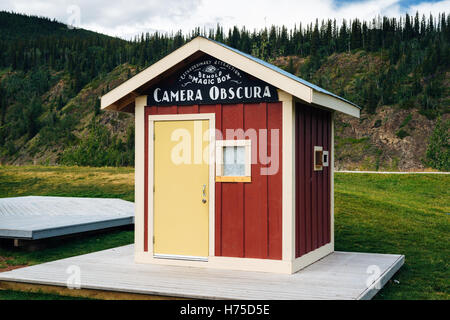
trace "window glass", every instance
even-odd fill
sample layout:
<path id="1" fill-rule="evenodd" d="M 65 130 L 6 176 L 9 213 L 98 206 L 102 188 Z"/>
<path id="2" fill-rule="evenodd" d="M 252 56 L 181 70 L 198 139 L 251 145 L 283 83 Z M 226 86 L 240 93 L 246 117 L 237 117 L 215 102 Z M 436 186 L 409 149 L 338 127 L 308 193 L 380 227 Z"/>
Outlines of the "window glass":
<path id="1" fill-rule="evenodd" d="M 245 176 L 245 146 L 225 146 L 223 149 L 223 176 Z"/>

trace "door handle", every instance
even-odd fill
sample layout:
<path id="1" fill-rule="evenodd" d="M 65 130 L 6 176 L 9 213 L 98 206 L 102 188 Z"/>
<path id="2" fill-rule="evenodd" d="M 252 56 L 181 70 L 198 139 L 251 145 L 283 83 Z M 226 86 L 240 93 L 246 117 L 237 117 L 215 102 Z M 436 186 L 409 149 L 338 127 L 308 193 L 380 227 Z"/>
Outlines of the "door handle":
<path id="1" fill-rule="evenodd" d="M 206 184 L 203 184 L 202 191 L 202 197 L 203 195 L 202 203 L 206 203 L 207 202 L 206 197 Z"/>

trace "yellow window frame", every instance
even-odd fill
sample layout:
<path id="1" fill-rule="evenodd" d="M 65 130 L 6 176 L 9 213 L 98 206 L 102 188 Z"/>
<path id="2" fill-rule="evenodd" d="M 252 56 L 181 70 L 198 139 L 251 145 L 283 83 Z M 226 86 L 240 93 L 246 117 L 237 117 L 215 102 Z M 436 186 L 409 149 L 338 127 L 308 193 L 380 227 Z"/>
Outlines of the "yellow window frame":
<path id="1" fill-rule="evenodd" d="M 251 140 L 217 140 L 216 143 L 216 182 L 251 182 L 251 149 Z M 245 172 L 244 176 L 224 176 L 223 173 L 224 169 L 223 168 L 223 151 L 224 147 L 245 147 Z"/>

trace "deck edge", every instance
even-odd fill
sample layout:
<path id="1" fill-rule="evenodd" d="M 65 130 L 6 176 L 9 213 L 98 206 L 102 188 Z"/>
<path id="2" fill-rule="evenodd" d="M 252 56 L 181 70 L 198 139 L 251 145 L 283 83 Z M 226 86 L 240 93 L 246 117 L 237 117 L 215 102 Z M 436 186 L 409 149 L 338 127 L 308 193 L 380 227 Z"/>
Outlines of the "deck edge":
<path id="1" fill-rule="evenodd" d="M 384 273 L 380 275 L 380 277 L 360 294 L 355 300 L 371 300 L 386 284 L 392 277 L 403 265 L 405 261 L 405 255 L 399 255 L 399 256 L 388 269 L 386 269 Z"/>
<path id="2" fill-rule="evenodd" d="M 72 289 L 59 285 L 41 284 L 27 282 L 13 281 L 8 281 L 0 280 L 0 290 L 10 290 L 24 292 L 36 293 L 55 294 L 67 297 L 72 297 L 107 300 L 189 300 L 189 298 L 182 297 L 168 296 L 149 294 L 135 293 L 122 291 L 118 291 L 95 289 L 88 288 Z"/>

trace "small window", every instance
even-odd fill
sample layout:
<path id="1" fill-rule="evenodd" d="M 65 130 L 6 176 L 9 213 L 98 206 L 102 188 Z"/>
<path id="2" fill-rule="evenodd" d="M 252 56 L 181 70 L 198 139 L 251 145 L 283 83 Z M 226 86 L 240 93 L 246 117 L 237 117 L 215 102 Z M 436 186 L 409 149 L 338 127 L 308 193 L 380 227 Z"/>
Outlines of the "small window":
<path id="1" fill-rule="evenodd" d="M 319 146 L 314 146 L 314 171 L 322 171 L 323 169 L 323 147 Z"/>
<path id="2" fill-rule="evenodd" d="M 224 146 L 223 149 L 223 176 L 245 176 L 245 146 Z"/>
<path id="3" fill-rule="evenodd" d="M 251 140 L 218 140 L 216 143 L 216 182 L 251 182 Z"/>

